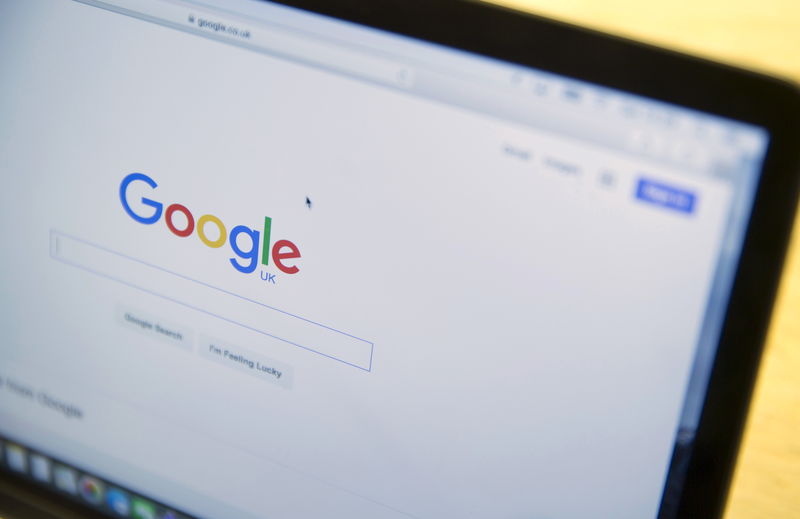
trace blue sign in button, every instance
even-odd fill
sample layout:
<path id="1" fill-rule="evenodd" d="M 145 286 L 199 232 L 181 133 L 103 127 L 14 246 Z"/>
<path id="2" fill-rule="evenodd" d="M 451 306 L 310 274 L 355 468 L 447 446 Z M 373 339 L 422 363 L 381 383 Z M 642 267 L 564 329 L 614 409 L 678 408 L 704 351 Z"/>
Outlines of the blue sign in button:
<path id="1" fill-rule="evenodd" d="M 635 197 L 639 200 L 673 210 L 689 214 L 693 213 L 696 203 L 697 197 L 693 192 L 671 186 L 643 178 L 640 178 L 637 184 Z"/>

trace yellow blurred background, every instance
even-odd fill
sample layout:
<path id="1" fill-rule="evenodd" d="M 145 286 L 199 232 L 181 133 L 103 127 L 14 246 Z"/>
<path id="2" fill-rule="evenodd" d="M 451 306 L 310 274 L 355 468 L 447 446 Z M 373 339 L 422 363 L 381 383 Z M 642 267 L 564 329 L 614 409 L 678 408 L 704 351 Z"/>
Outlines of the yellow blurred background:
<path id="1" fill-rule="evenodd" d="M 625 0 L 491 0 L 497 3 L 577 24 L 789 78 L 800 83 L 800 0 L 705 0 L 678 0 L 654 2 Z M 724 519 L 800 519 L 800 318 L 800 232 L 796 232 L 788 257 L 748 423 Z"/>

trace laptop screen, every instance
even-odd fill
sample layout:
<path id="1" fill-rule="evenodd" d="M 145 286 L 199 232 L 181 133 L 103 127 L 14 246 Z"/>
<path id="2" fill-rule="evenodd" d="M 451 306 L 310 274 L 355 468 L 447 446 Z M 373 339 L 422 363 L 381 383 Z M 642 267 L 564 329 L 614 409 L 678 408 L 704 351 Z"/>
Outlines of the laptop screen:
<path id="1" fill-rule="evenodd" d="M 205 2 L 154 0 L 4 2 L 2 18 L 15 20 L 1 31 L 0 144 L 6 248 L 0 260 L 3 344 L 0 354 L 0 429 L 3 468 L 110 515 L 244 519 L 259 517 L 450 517 L 655 518 L 680 483 L 681 467 L 696 427 L 768 137 L 764 129 L 604 87 L 268 3 L 240 0 Z"/>

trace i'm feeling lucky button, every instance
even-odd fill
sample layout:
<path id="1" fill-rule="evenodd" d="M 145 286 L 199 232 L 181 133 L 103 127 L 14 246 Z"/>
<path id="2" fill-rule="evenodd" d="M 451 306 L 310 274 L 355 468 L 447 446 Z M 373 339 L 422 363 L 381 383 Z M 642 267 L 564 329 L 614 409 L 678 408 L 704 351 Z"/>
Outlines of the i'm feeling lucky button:
<path id="1" fill-rule="evenodd" d="M 231 344 L 208 337 L 200 336 L 198 342 L 198 353 L 208 359 L 266 381 L 276 384 L 287 389 L 291 388 L 293 376 L 292 370 L 290 366 Z"/>

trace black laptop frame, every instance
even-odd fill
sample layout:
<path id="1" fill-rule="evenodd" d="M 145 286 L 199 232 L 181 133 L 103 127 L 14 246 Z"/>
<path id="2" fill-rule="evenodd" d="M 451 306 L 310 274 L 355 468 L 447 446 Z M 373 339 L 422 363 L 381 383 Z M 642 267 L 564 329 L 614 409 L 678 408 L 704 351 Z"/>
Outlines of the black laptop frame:
<path id="1" fill-rule="evenodd" d="M 795 213 L 800 159 L 800 93 L 795 85 L 779 79 L 501 7 L 465 0 L 276 0 L 281 4 L 498 59 L 610 87 L 764 127 L 770 133 L 770 142 L 727 311 L 695 444 L 688 461 L 684 484 L 677 500 L 677 517 L 714 519 L 722 514 L 732 474 Z M 56 508 L 67 501 L 29 483 L 21 483 L 0 470 L 0 487 L 26 486 L 25 494 Z M 81 515 L 88 517 L 105 517 L 87 508 Z"/>

